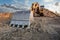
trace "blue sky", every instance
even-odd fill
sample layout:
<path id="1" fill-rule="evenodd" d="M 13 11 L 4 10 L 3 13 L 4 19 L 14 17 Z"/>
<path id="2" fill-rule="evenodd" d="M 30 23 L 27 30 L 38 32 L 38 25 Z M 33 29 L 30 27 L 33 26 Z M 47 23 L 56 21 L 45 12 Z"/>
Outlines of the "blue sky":
<path id="1" fill-rule="evenodd" d="M 24 5 L 28 6 L 28 8 L 32 6 L 30 5 L 34 2 L 38 2 L 40 5 L 44 5 L 45 7 L 46 8 L 53 11 L 58 11 L 60 14 L 60 0 L 0 0 L 0 5 L 5 4 L 10 4 L 17 7 L 21 8 L 22 7 L 22 8 L 26 6 Z M 55 5 L 56 2 L 58 2 L 58 6 Z M 21 5 L 22 5 L 23 6 L 21 6 Z"/>
<path id="2" fill-rule="evenodd" d="M 59 2 L 60 2 L 60 0 L 0 0 L 0 5 L 5 3 L 8 4 L 12 4 L 17 2 L 21 2 L 21 3 L 29 6 L 34 2 L 39 2 L 40 4 L 44 4 L 45 5 L 50 3 Z"/>

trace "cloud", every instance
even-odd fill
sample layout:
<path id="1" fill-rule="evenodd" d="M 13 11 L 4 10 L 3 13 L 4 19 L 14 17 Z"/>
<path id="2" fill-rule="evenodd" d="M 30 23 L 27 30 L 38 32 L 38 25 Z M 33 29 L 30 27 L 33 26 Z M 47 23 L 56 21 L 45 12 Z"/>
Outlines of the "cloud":
<path id="1" fill-rule="evenodd" d="M 15 2 L 17 2 L 17 0 L 12 0 Z"/>
<path id="2" fill-rule="evenodd" d="M 13 2 L 23 4 L 20 0 L 13 0 Z"/>
<path id="3" fill-rule="evenodd" d="M 42 0 L 45 2 L 51 2 L 55 0 L 53 0 Z"/>
<path id="4" fill-rule="evenodd" d="M 25 0 L 25 5 L 28 5 L 29 0 Z"/>
<path id="5" fill-rule="evenodd" d="M 60 6 L 60 2 L 56 2 L 55 4 L 56 6 Z"/>
<path id="6" fill-rule="evenodd" d="M 54 12 L 60 13 L 60 1 L 57 5 L 56 3 L 54 4 L 49 4 L 45 5 L 45 9 L 46 8 Z"/>
<path id="7" fill-rule="evenodd" d="M 14 3 L 10 5 L 14 6 L 18 8 L 23 8 L 21 9 L 25 8 L 28 9 L 28 5 L 27 7 L 29 0 L 25 0 L 25 3 L 21 2 L 21 0 L 13 0 Z"/>

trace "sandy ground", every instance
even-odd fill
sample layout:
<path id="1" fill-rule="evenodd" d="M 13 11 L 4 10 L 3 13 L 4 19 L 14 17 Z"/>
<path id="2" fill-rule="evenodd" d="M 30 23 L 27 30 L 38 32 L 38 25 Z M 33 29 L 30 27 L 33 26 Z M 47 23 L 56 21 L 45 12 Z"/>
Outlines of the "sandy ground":
<path id="1" fill-rule="evenodd" d="M 39 17 L 35 18 L 35 21 L 31 23 L 31 27 L 30 25 L 31 28 L 28 29 L 24 28 L 26 29 L 18 28 L 13 28 L 7 25 L 4 25 L 0 24 L 0 40 L 60 40 L 60 35 L 59 37 L 60 33 L 60 19 L 59 21 L 60 17 L 52 18 L 45 17 L 37 18 Z"/>

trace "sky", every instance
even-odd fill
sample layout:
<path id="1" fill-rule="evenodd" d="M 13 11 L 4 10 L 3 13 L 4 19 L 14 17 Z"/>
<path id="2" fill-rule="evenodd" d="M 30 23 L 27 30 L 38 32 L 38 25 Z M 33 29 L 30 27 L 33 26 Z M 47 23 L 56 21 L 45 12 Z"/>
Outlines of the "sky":
<path id="1" fill-rule="evenodd" d="M 20 7 L 21 8 L 23 6 L 29 8 L 30 8 L 32 3 L 34 2 L 38 2 L 40 5 L 44 5 L 45 7 L 46 8 L 52 11 L 58 11 L 56 12 L 60 13 L 60 0 L 0 0 L 0 5 L 6 4 L 10 4 L 16 7 Z M 56 5 L 55 6 L 55 4 L 56 4 Z"/>
<path id="2" fill-rule="evenodd" d="M 0 4 L 5 4 L 3 3 L 10 4 L 17 3 L 21 3 L 29 6 L 30 5 L 34 2 L 38 2 L 38 3 L 46 5 L 47 4 L 58 2 L 60 2 L 60 0 L 0 0 Z"/>

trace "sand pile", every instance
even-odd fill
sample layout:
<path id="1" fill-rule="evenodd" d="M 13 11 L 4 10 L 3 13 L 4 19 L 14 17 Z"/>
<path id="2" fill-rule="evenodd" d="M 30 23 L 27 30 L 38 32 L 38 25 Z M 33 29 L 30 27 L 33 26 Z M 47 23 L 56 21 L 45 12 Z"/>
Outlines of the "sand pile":
<path id="1" fill-rule="evenodd" d="M 3 26 L 0 26 L 0 40 L 60 40 L 60 36 L 59 35 L 60 35 L 59 31 L 60 32 L 59 30 L 60 30 L 60 26 L 59 26 L 60 24 L 59 23 L 60 23 L 59 18 L 48 18 L 49 17 L 45 18 L 45 20 L 44 19 L 42 16 L 43 20 L 41 20 L 41 18 L 40 19 L 39 18 L 35 18 L 35 21 L 34 22 L 32 22 L 32 24 L 31 24 L 31 28 L 27 29 L 25 28 L 25 29 L 22 29 L 22 28 L 13 28 L 8 26 L 8 25 L 3 25 Z M 52 29 L 49 29 L 49 27 L 51 28 L 52 27 Z M 48 31 L 48 30 L 52 30 L 52 31 Z M 55 33 L 54 32 L 57 32 L 57 34 Z M 42 21 L 45 21 L 45 22 L 42 22 Z M 45 29 L 45 31 L 42 30 Z M 56 23 L 55 21 L 57 21 Z M 37 19 L 39 19 L 37 20 Z M 45 25 L 43 26 L 43 25 Z M 46 29 L 46 28 L 48 28 Z M 41 23 L 40 22 L 41 22 Z M 42 28 L 41 28 L 42 27 Z M 44 27 L 44 28 L 43 27 Z M 42 29 L 43 28 L 43 29 Z M 53 29 L 53 30 L 52 29 Z M 53 32 L 54 31 L 54 32 Z"/>

